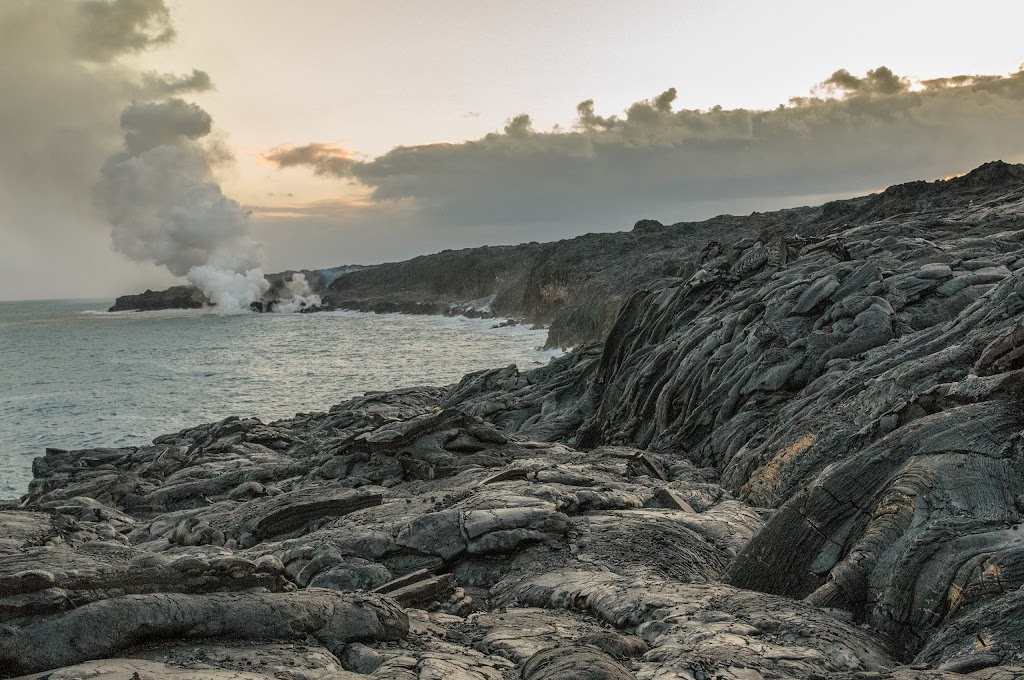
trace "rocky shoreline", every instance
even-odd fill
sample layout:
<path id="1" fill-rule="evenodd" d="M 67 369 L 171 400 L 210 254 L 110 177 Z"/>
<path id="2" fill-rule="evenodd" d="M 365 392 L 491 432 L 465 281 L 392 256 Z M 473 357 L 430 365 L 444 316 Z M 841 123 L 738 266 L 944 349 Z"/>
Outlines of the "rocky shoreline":
<path id="1" fill-rule="evenodd" d="M 399 262 L 362 267 L 353 265 L 326 270 L 302 270 L 313 292 L 323 299 L 316 311 L 345 310 L 379 313 L 511 318 L 549 329 L 548 348 L 570 348 L 605 338 L 625 300 L 633 293 L 666 277 L 688 277 L 695 272 L 694 258 L 706 244 L 726 235 L 731 242 L 821 230 L 843 221 L 877 213 L 878 196 L 868 196 L 816 207 L 807 207 L 741 216 L 725 215 L 701 222 L 665 224 L 647 218 L 636 222 L 630 231 L 590 234 L 554 242 L 448 250 Z M 149 311 L 193 306 L 193 297 L 202 302 L 202 293 L 191 285 L 119 297 L 109 311 Z M 258 308 L 272 309 L 292 271 L 266 276 L 273 284 Z"/>
<path id="2" fill-rule="evenodd" d="M 549 329 L 548 348 L 568 348 L 603 339 L 611 329 L 621 307 L 631 295 L 666 278 L 688 278 L 697 272 L 702 251 L 736 249 L 743 250 L 758 241 L 777 252 L 782 238 L 815 238 L 843 227 L 871 224 L 888 216 L 926 212 L 937 216 L 951 205 L 982 198 L 988 190 L 986 181 L 977 186 L 966 186 L 981 174 L 992 177 L 1013 166 L 994 162 L 972 172 L 973 180 L 916 182 L 893 186 L 881 193 L 809 207 L 801 207 L 744 216 L 724 215 L 700 222 L 683 222 L 667 225 L 648 219 L 640 220 L 627 232 L 595 233 L 555 242 L 448 250 L 395 263 L 303 271 L 312 291 L 323 299 L 316 311 L 341 309 L 368 312 L 483 317 L 509 317 Z M 203 298 L 197 289 L 188 286 L 119 297 L 110 311 L 151 310 L 193 306 Z M 269 309 L 292 272 L 267 275 L 273 284 L 262 307 Z"/>
<path id="3" fill-rule="evenodd" d="M 673 275 L 648 281 L 623 298 L 605 337 L 528 372 L 513 366 L 470 374 L 457 385 L 371 393 L 329 409 L 271 423 L 233 418 L 159 437 L 148 447 L 45 452 L 26 497 L 0 507 L 0 678 L 383 678 L 397 680 L 630 678 L 1007 680 L 1024 674 L 1024 167 L 993 163 L 947 182 L 903 184 L 871 197 L 766 217 L 753 233 L 721 233 L 692 247 Z"/>

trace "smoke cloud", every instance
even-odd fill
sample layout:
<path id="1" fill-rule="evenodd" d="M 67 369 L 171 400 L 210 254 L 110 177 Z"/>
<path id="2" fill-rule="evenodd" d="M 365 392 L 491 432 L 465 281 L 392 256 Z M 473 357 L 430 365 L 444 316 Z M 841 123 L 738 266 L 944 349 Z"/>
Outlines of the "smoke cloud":
<path id="1" fill-rule="evenodd" d="M 0 133 L 3 137 L 0 168 L 0 289 L 8 296 L 67 293 L 67 277 L 75 276 L 78 294 L 116 287 L 115 281 L 153 279 L 153 272 L 141 272 L 137 266 L 115 262 L 101 269 L 91 264 L 109 258 L 109 227 L 90 199 L 100 166 L 120 146 L 118 115 L 125 106 L 158 86 L 159 76 L 149 78 L 128 64 L 135 53 L 165 44 L 173 37 L 166 6 L 159 2 L 77 2 L 69 0 L 6 0 L 0 4 Z M 38 261 L 63 274 L 62 279 L 41 274 Z M 199 80 L 177 83 L 179 95 L 202 84 Z"/>
<path id="2" fill-rule="evenodd" d="M 247 309 L 268 288 L 260 270 L 264 260 L 262 246 L 251 239 L 248 216 L 238 203 L 224 196 L 212 176 L 213 167 L 225 154 L 217 145 L 202 144 L 212 127 L 211 117 L 196 105 L 174 98 L 161 102 L 132 104 L 124 110 L 119 119 L 124 135 L 124 150 L 110 158 L 103 168 L 102 179 L 97 188 L 97 201 L 102 205 L 113 227 L 113 247 L 133 260 L 154 262 L 178 276 L 185 276 L 204 291 L 221 312 L 232 313 Z"/>
<path id="3" fill-rule="evenodd" d="M 678 94 L 674 88 L 628 107 L 621 115 L 601 116 L 592 99 L 579 103 L 572 128 L 536 131 L 528 114 L 515 116 L 503 130 L 467 142 L 397 147 L 375 159 L 359 160 L 348 150 L 321 143 L 272 149 L 264 157 L 281 168 L 305 166 L 316 174 L 337 177 L 366 189 L 364 220 L 353 216 L 354 204 L 337 213 L 344 224 L 387 223 L 389 212 L 413 208 L 423 229 L 492 227 L 491 243 L 552 237 L 551 224 L 562 225 L 558 236 L 625 226 L 640 217 L 656 217 L 668 222 L 706 216 L 716 206 L 721 209 L 781 207 L 793 201 L 875 191 L 891 183 L 913 179 L 944 177 L 994 159 L 1016 160 L 1024 151 L 1024 69 L 1008 76 L 968 75 L 917 82 L 883 66 L 859 76 L 840 69 L 814 88 L 812 96 L 793 98 L 785 105 L 769 110 L 731 109 L 690 110 L 677 108 Z"/>
<path id="4" fill-rule="evenodd" d="M 173 74 L 163 74 L 149 73 L 143 74 L 143 91 L 153 97 L 169 97 L 183 93 L 208 91 L 214 87 L 209 74 L 194 68 L 190 74 L 184 77 Z"/>
<path id="5" fill-rule="evenodd" d="M 211 115 L 196 105 L 175 97 L 161 101 L 132 103 L 120 114 L 120 127 L 124 134 L 124 149 L 105 162 L 95 196 L 113 226 L 112 237 L 114 249 L 132 259 L 164 266 L 175 276 L 185 276 L 205 293 L 221 314 L 243 313 L 270 288 L 260 268 L 264 262 L 263 246 L 251 239 L 248 216 L 238 203 L 225 196 L 214 179 L 213 167 L 231 156 L 218 145 L 203 142 L 213 129 Z M 149 93 L 162 94 L 211 87 L 208 75 L 194 70 L 190 76 L 146 76 L 142 82 Z"/>
<path id="6" fill-rule="evenodd" d="M 162 0 L 114 0 L 107 2 L 96 0 L 86 0 L 73 9 L 72 21 L 74 25 L 72 34 L 80 57 L 93 61 L 109 61 L 125 53 L 138 52 L 158 45 L 170 43 L 176 35 L 171 25 L 170 12 Z"/>
<path id="7" fill-rule="evenodd" d="M 267 289 L 260 269 L 264 260 L 262 247 L 251 238 L 248 213 L 220 191 L 214 170 L 231 159 L 226 150 L 208 139 L 214 125 L 208 113 L 180 96 L 212 89 L 210 76 L 197 68 L 183 75 L 142 72 L 129 66 L 131 55 L 170 43 L 175 37 L 170 11 L 163 0 L 55 0 L 44 3 L 20 0 L 0 4 L 0 89 L 11 94 L 0 109 L 0 126 L 5 136 L 5 150 L 0 156 L 0 193 L 4 221 L 15 236 L 37 226 L 41 230 L 53 229 L 55 242 L 81 241 L 84 248 L 71 247 L 69 256 L 88 251 L 103 239 L 97 227 L 105 217 L 112 247 L 135 262 L 156 264 L 199 285 L 222 313 L 244 310 Z"/>

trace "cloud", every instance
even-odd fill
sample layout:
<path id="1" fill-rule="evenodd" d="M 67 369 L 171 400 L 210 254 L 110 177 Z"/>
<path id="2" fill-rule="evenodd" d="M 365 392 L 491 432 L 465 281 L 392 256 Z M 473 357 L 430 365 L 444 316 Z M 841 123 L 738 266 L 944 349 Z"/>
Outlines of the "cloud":
<path id="1" fill-rule="evenodd" d="M 525 113 L 511 118 L 503 130 L 467 142 L 399 146 L 376 158 L 358 161 L 352 152 L 321 143 L 275 149 L 264 157 L 282 167 L 305 166 L 318 175 L 338 177 L 362 186 L 378 209 L 397 201 L 414 206 L 424 229 L 490 225 L 508 241 L 508 233 L 532 233 L 531 224 L 563 224 L 550 238 L 599 229 L 621 228 L 642 215 L 669 221 L 693 218 L 696 206 L 750 205 L 753 198 L 776 206 L 784 197 L 861 193 L 909 179 L 941 177 L 996 158 L 1011 160 L 1024 152 L 1020 124 L 1024 117 L 1024 70 L 1007 76 L 962 76 L 916 82 L 883 66 L 859 76 L 837 70 L 807 97 L 796 97 L 777 109 L 677 109 L 678 93 L 674 88 L 628 107 L 621 115 L 599 116 L 593 99 L 579 103 L 573 127 L 539 132 Z"/>
<path id="2" fill-rule="evenodd" d="M 162 2 L 150 0 L 119 0 L 112 2 L 57 0 L 42 2 L 11 0 L 0 4 L 0 91 L 4 92 L 4 104 L 0 109 L 0 127 L 4 140 L 4 153 L 0 155 L 0 175 L 5 185 L 18 184 L 39 187 L 72 183 L 75 189 L 94 183 L 101 162 L 119 143 L 118 112 L 147 89 L 157 88 L 158 76 L 144 77 L 121 59 L 173 37 L 167 8 Z M 180 80 L 164 77 L 162 86 L 182 91 L 189 87 L 208 86 L 208 80 L 194 74 Z"/>
<path id="3" fill-rule="evenodd" d="M 187 275 L 226 311 L 243 310 L 266 289 L 259 267 L 264 261 L 262 247 L 251 238 L 248 215 L 238 203 L 223 195 L 212 171 L 230 156 L 224 147 L 206 139 L 214 127 L 209 113 L 178 95 L 212 89 L 210 75 L 197 69 L 183 75 L 142 72 L 131 66 L 131 55 L 169 43 L 175 36 L 169 9 L 163 0 L 49 0 L 45 3 L 11 0 L 0 5 L 0 90 L 8 94 L 0 114 L 5 153 L 0 154 L 0 235 L 22 255 L 30 255 L 64 278 L 90 284 L 118 265 L 95 267 L 96 243 L 103 243 L 136 262 L 166 267 L 175 277 Z M 32 297 L 36 290 L 18 291 L 1 271 L 6 297 Z"/>
<path id="4" fill-rule="evenodd" d="M 274 149 L 263 157 L 282 168 L 301 166 L 305 166 L 312 170 L 314 174 L 322 176 L 346 177 L 350 168 L 357 163 L 349 151 L 326 144 L 312 143 L 304 146 Z"/>
<path id="5" fill-rule="evenodd" d="M 828 91 L 837 91 L 847 93 L 868 94 L 891 95 L 909 91 L 911 87 L 911 82 L 908 78 L 896 76 L 889 68 L 883 66 L 868 71 L 864 77 L 859 77 L 852 75 L 845 69 L 838 70 L 822 83 L 820 87 Z M 955 85 L 951 81 L 949 85 Z"/>
<path id="6" fill-rule="evenodd" d="M 0 3 L 0 90 L 3 94 L 0 118 L 3 151 L 0 155 L 0 236 L 5 248 L 0 269 L 0 290 L 6 298 L 37 296 L 41 290 L 57 291 L 54 281 L 61 280 L 66 293 L 70 278 L 78 295 L 118 289 L 117 279 L 166 281 L 153 269 L 143 271 L 135 264 L 121 264 L 110 257 L 110 228 L 91 200 L 104 161 L 122 145 L 119 115 L 133 101 L 210 89 L 210 78 L 199 70 L 183 76 L 144 74 L 131 66 L 131 58 L 140 52 L 167 44 L 174 36 L 168 8 L 161 0 L 118 0 L 110 2 L 63 0 L 6 0 Z M 45 262 L 50 272 L 61 272 L 59 277 L 41 272 L 37 278 L 9 276 L 10 262 Z M 97 260 L 108 264 L 97 268 Z"/>
<path id="7" fill-rule="evenodd" d="M 125 145 L 130 154 L 136 155 L 162 145 L 173 145 L 188 140 L 194 140 L 208 135 L 212 129 L 212 119 L 208 113 L 198 106 L 177 98 L 173 98 L 165 101 L 138 103 L 133 103 L 124 109 L 120 116 L 120 126 L 125 133 Z"/>
<path id="8" fill-rule="evenodd" d="M 193 92 L 203 92 L 213 89 L 213 83 L 208 73 L 194 68 L 190 75 L 184 75 L 148 73 L 143 74 L 142 89 L 148 96 L 155 98 L 166 97 Z"/>
<path id="9" fill-rule="evenodd" d="M 80 57 L 96 61 L 109 61 L 125 53 L 140 52 L 149 48 L 171 42 L 176 35 L 171 23 L 169 10 L 162 0 L 115 0 L 108 2 L 97 0 L 84 0 L 74 13 L 75 25 L 72 35 Z"/>

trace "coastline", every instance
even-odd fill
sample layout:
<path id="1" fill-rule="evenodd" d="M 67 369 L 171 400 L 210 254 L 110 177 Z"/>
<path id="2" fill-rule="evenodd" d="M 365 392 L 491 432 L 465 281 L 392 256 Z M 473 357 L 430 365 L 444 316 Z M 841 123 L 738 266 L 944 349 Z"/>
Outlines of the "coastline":
<path id="1" fill-rule="evenodd" d="M 522 327 L 492 329 L 496 321 L 421 317 L 391 317 L 354 313 L 224 317 L 199 310 L 79 314 L 100 304 L 60 303 L 0 304 L 0 358 L 5 366 L 0 397 L 0 498 L 23 494 L 31 477 L 31 461 L 47 447 L 72 448 L 145 445 L 162 433 L 234 415 L 272 420 L 291 417 L 298 411 L 323 411 L 336 403 L 369 390 L 392 389 L 406 385 L 456 382 L 467 371 L 514 362 L 524 367 L 547 361 L 558 352 L 536 350 L 545 342 L 545 333 Z"/>
<path id="2" fill-rule="evenodd" d="M 961 178 L 881 194 L 869 205 L 823 207 L 821 231 L 700 244 L 682 275 L 653 280 L 626 297 L 606 336 L 528 372 L 512 366 L 473 372 L 454 385 L 369 393 L 319 412 L 268 423 L 231 418 L 159 437 L 148 447 L 49 452 L 34 465 L 35 478 L 19 509 L 0 510 L 0 665 L 8 677 L 103 661 L 106 674 L 206 672 L 209 678 L 368 674 L 384 678 L 548 678 L 761 677 L 1000 680 L 1024 673 L 1024 571 L 1019 569 L 1024 518 L 1024 414 L 1024 167 L 989 164 Z M 926 194 L 930 208 L 913 210 Z"/>

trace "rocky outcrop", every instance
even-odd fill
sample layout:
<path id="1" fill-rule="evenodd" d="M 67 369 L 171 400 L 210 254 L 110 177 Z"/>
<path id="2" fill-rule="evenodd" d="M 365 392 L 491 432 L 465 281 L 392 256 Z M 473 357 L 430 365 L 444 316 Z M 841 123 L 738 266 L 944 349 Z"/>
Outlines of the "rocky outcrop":
<path id="1" fill-rule="evenodd" d="M 206 298 L 197 287 L 190 285 L 179 285 L 160 291 L 147 290 L 141 294 L 126 295 L 117 297 L 114 304 L 107 310 L 111 312 L 126 311 L 158 311 L 172 309 L 200 309 L 207 303 Z"/>
<path id="2" fill-rule="evenodd" d="M 625 301 L 607 337 L 527 373 L 513 366 L 469 374 L 457 385 L 368 394 L 328 410 L 271 423 L 233 418 L 159 437 L 148 447 L 48 452 L 33 465 L 35 478 L 22 502 L 0 504 L 0 677 L 116 677 L 303 678 L 364 676 L 401 679 L 600 678 L 1000 680 L 1024 676 L 1024 532 L 1024 351 L 1024 168 L 991 164 L 948 182 L 904 185 L 867 199 L 815 208 L 828 219 L 774 236 L 705 243 L 681 273 L 644 286 Z"/>
<path id="3" fill-rule="evenodd" d="M 135 311 L 157 311 L 175 309 L 199 309 L 210 304 L 200 289 L 193 285 L 179 285 L 160 291 L 149 290 L 139 294 L 119 296 L 108 310 L 112 312 Z M 322 292 L 340 276 L 366 268 L 359 265 L 346 265 L 338 267 L 318 270 L 291 270 L 266 275 L 269 287 L 263 299 L 258 306 L 264 311 L 270 311 L 277 302 L 290 299 L 290 295 L 287 290 L 287 285 L 297 273 L 305 278 L 311 293 L 318 294 Z"/>

